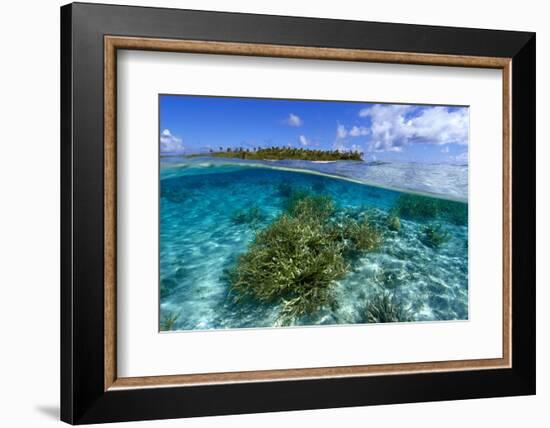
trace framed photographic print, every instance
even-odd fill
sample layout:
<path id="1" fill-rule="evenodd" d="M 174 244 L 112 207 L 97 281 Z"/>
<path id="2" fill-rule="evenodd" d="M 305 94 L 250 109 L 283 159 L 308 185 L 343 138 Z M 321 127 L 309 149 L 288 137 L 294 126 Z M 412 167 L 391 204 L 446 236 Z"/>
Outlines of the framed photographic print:
<path id="1" fill-rule="evenodd" d="M 75 3 L 61 8 L 62 149 L 61 418 L 75 424 L 535 394 L 535 35 L 531 33 Z"/>

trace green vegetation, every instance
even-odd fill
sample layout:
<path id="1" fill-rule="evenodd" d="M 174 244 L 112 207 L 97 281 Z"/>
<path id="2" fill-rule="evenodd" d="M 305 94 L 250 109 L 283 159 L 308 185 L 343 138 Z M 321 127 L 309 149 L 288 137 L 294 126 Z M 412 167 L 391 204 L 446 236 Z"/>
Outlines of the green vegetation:
<path id="1" fill-rule="evenodd" d="M 402 303 L 397 300 L 394 296 L 388 293 L 382 293 L 370 299 L 370 300 L 364 308 L 362 314 L 362 322 L 371 323 L 405 322 L 412 321 L 413 319 L 409 310 L 404 307 Z"/>
<path id="2" fill-rule="evenodd" d="M 234 158 L 257 160 L 274 160 L 291 159 L 313 161 L 323 161 L 350 160 L 361 161 L 362 152 L 354 151 L 349 151 L 343 152 L 336 150 L 317 150 L 300 148 L 284 147 L 273 147 L 267 148 L 256 148 L 250 149 L 241 147 L 237 148 L 227 148 L 223 150 L 222 146 L 218 152 L 211 151 L 208 155 L 213 157 Z M 204 156 L 204 154 L 189 156 L 192 157 Z"/>
<path id="3" fill-rule="evenodd" d="M 237 292 L 237 299 L 247 295 L 263 302 L 283 301 L 285 318 L 299 316 L 316 311 L 331 301 L 330 284 L 335 280 L 343 276 L 347 268 L 343 256 L 343 247 L 331 240 L 322 223 L 311 218 L 294 217 L 284 214 L 264 230 L 259 232 L 247 252 L 239 257 L 236 267 L 230 274 L 232 289 Z"/>
<path id="4" fill-rule="evenodd" d="M 176 314 L 172 312 L 167 312 L 164 316 L 161 322 L 161 330 L 164 331 L 169 331 L 173 329 L 176 321 L 179 319 L 180 314 L 178 313 Z"/>
<path id="5" fill-rule="evenodd" d="M 253 206 L 248 209 L 238 210 L 233 213 L 232 218 L 233 222 L 237 224 L 247 224 L 255 226 L 259 223 L 265 219 L 265 215 L 258 206 Z"/>
<path id="6" fill-rule="evenodd" d="M 341 235 L 344 239 L 346 245 L 346 249 L 350 252 L 367 251 L 374 251 L 382 244 L 382 238 L 380 233 L 376 228 L 366 217 L 363 220 L 359 221 L 352 219 L 346 219 L 340 228 L 342 232 Z"/>
<path id="7" fill-rule="evenodd" d="M 394 213 L 390 213 L 387 218 L 386 221 L 387 226 L 389 230 L 397 232 L 401 229 L 401 224 L 399 216 Z"/>
<path id="8" fill-rule="evenodd" d="M 468 218 L 468 204 L 461 202 L 448 200 L 413 194 L 403 194 L 398 199 L 394 208 L 395 214 L 413 220 L 424 220 L 433 219 L 437 217 L 443 218 L 457 225 L 463 225 L 467 224 Z"/>
<path id="9" fill-rule="evenodd" d="M 444 243 L 449 240 L 449 234 L 441 229 L 441 225 L 435 225 L 431 224 L 431 225 L 426 226 L 422 229 L 422 233 L 421 240 L 424 244 L 432 248 L 438 248 Z"/>
<path id="10" fill-rule="evenodd" d="M 249 298 L 266 303 L 279 303 L 283 306 L 279 317 L 284 324 L 288 324 L 299 317 L 311 314 L 325 307 L 334 307 L 333 285 L 335 280 L 342 278 L 349 268 L 350 253 L 360 251 L 371 251 L 377 248 L 381 242 L 380 234 L 366 218 L 360 222 L 351 219 L 339 224 L 332 219 L 335 209 L 332 199 L 328 196 L 311 194 L 298 190 L 291 193 L 286 201 L 285 212 L 276 219 L 266 228 L 258 232 L 247 251 L 239 257 L 234 268 L 227 273 L 236 302 Z"/>
<path id="11" fill-rule="evenodd" d="M 413 194 L 402 194 L 397 201 L 395 208 L 394 208 L 397 215 L 410 219 L 428 219 L 435 218 L 439 211 L 438 201 L 437 199 L 425 196 Z"/>
<path id="12" fill-rule="evenodd" d="M 286 204 L 286 210 L 289 215 L 306 220 L 310 220 L 323 221 L 327 220 L 334 211 L 334 207 L 332 199 L 330 196 L 320 195 L 310 195 L 306 192 L 299 190 L 291 194 Z"/>
<path id="13" fill-rule="evenodd" d="M 465 203 L 454 201 L 445 200 L 441 200 L 440 204 L 440 208 L 441 216 L 451 222 L 457 225 L 466 225 L 468 222 L 468 205 Z"/>
<path id="14" fill-rule="evenodd" d="M 160 292 L 161 298 L 164 298 L 169 296 L 173 291 L 176 286 L 176 284 L 175 280 L 168 278 L 166 278 L 161 280 L 160 285 Z"/>

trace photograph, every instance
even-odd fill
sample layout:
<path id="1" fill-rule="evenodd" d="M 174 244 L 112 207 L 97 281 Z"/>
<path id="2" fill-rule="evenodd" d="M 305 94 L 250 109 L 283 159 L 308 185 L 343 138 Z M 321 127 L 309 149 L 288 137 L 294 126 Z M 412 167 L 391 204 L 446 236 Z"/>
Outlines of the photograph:
<path id="1" fill-rule="evenodd" d="M 58 344 L 49 357 L 15 371 L 7 386 L 29 396 L 7 418 L 35 427 L 43 420 L 79 425 L 116 422 L 181 424 L 178 418 L 242 426 L 245 417 L 252 426 L 298 425 L 296 418 L 315 418 L 305 425 L 353 425 L 353 421 L 387 424 L 389 407 L 398 424 L 418 420 L 425 427 L 427 413 L 438 423 L 452 412 L 459 426 L 475 423 L 478 413 L 496 415 L 495 425 L 518 426 L 525 415 L 542 415 L 537 366 L 537 286 L 537 243 L 543 243 L 535 220 L 549 217 L 537 212 L 537 78 L 540 16 L 523 7 L 451 10 L 416 3 L 411 7 L 317 4 L 314 11 L 291 3 L 253 9 L 245 5 L 152 4 L 69 3 L 48 14 L 42 5 L 29 18 L 41 37 L 23 31 L 23 41 L 6 44 L 20 53 L 8 89 L 13 92 L 14 136 L 6 139 L 8 193 L 13 190 L 14 221 L 4 222 L 15 239 L 10 251 L 24 257 L 4 289 L 14 291 L 5 325 L 20 319 L 20 300 L 38 306 L 9 334 L 29 347 L 13 355 L 35 355 L 36 345 Z M 49 62 L 38 79 L 20 72 Z M 27 389 L 19 373 L 46 380 Z M 53 49 L 22 49 L 51 37 Z M 41 215 L 51 198 L 54 227 Z M 55 274 L 58 292 L 46 288 L 48 270 Z M 20 143 L 20 132 L 37 129 L 39 136 Z M 37 103 L 47 114 L 21 114 Z M 37 290 L 20 286 L 23 271 Z M 22 97 L 21 87 L 27 87 L 40 96 Z M 40 233 L 48 234 L 43 246 L 35 246 Z M 20 239 L 22 231 L 33 240 L 30 246 Z M 21 330 L 35 335 L 22 342 Z M 30 183 L 27 192 L 19 184 L 20 178 Z M 59 139 L 59 151 L 46 143 Z"/>
<path id="2" fill-rule="evenodd" d="M 172 94 L 159 94 L 159 331 L 176 331 L 450 321 L 467 321 L 469 317 L 468 256 L 468 180 L 469 106 L 386 103 L 366 101 L 282 99 Z"/>

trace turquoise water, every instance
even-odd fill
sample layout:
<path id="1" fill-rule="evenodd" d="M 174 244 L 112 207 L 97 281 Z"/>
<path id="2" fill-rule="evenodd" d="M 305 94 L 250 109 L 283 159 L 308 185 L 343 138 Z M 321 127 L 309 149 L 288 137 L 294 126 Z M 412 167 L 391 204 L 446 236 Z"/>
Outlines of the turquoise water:
<path id="1" fill-rule="evenodd" d="M 367 176 L 368 163 L 358 163 L 354 174 L 338 174 L 338 165 L 317 164 L 311 168 L 317 172 L 336 175 L 329 176 L 278 167 L 304 168 L 309 165 L 240 163 L 217 160 L 187 160 L 180 158 L 161 161 L 160 204 L 160 279 L 161 283 L 160 320 L 173 316 L 172 330 L 268 327 L 280 325 L 280 304 L 254 302 L 236 303 L 230 294 L 226 271 L 234 267 L 238 256 L 246 251 L 258 231 L 266 227 L 283 212 L 286 195 L 280 190 L 286 186 L 332 197 L 337 210 L 335 215 L 356 218 L 366 212 L 383 234 L 383 243 L 377 250 L 360 254 L 344 277 L 333 284 L 337 304 L 296 320 L 295 325 L 352 324 L 362 322 L 361 311 L 372 296 L 388 293 L 408 310 L 414 321 L 463 320 L 468 319 L 468 235 L 467 222 L 458 222 L 453 217 L 438 214 L 436 218 L 402 219 L 400 231 L 388 230 L 387 216 L 404 192 L 365 184 L 356 178 Z M 437 224 L 445 234 L 446 241 L 437 248 L 426 243 L 424 229 L 428 224 Z M 255 206 L 261 215 L 253 222 L 236 221 L 237 214 L 246 211 Z M 449 198 L 460 199 L 468 192 L 455 188 L 448 191 L 441 187 L 429 193 L 446 193 Z M 455 180 L 449 179 L 449 169 L 433 174 L 446 177 L 442 182 L 462 183 L 463 169 L 457 169 Z M 404 175 L 402 187 L 422 191 L 422 179 L 417 186 Z M 391 169 L 405 170 L 403 166 L 388 165 L 391 176 Z M 336 177 L 346 175 L 354 181 Z M 388 187 L 398 187 L 398 181 Z"/>

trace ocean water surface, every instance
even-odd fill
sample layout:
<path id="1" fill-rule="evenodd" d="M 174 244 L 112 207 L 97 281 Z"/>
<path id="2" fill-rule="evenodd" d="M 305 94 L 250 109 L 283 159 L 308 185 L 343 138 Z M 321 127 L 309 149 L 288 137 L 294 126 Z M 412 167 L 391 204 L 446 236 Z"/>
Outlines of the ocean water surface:
<path id="1" fill-rule="evenodd" d="M 383 234 L 383 242 L 377 250 L 360 254 L 345 275 L 334 283 L 335 304 L 294 320 L 294 325 L 325 325 L 362 323 L 365 305 L 373 296 L 389 293 L 408 310 L 414 321 L 468 320 L 468 222 L 447 213 L 428 218 L 400 216 L 400 230 L 388 230 L 387 219 L 404 196 L 419 193 L 430 196 L 437 203 L 451 202 L 467 213 L 467 166 L 353 162 L 316 163 L 300 161 L 243 161 L 224 159 L 170 157 L 161 159 L 160 182 L 160 310 L 161 330 L 184 330 L 236 328 L 271 327 L 280 325 L 281 304 L 249 301 L 237 303 L 230 292 L 227 271 L 233 268 L 239 256 L 246 252 L 257 233 L 266 227 L 282 214 L 288 194 L 281 190 L 289 187 L 332 197 L 337 216 L 353 218 L 366 214 Z M 435 225 L 445 236 L 445 242 L 438 246 L 426 243 L 426 228 Z M 240 214 L 253 208 L 258 214 L 253 222 L 237 221 Z M 171 318 L 170 328 L 163 327 L 163 320 Z"/>

